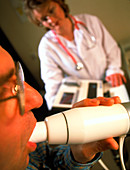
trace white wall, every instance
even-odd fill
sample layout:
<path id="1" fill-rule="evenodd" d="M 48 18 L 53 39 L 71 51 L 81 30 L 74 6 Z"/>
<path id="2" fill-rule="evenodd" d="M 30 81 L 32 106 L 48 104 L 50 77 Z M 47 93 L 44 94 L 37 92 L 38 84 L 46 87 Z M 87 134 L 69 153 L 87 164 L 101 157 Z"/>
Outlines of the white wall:
<path id="1" fill-rule="evenodd" d="M 0 21 L 1 27 L 4 32 L 15 49 L 22 59 L 23 61 L 39 83 L 42 81 L 40 81 L 39 64 L 39 60 L 37 54 L 37 49 L 40 39 L 44 33 L 44 30 L 41 28 L 39 28 L 29 22 L 24 17 L 25 21 L 22 21 L 18 16 L 14 7 L 12 6 L 11 1 L 21 1 L 19 0 L 0 0 Z M 66 0 L 70 7 L 71 14 L 85 13 L 89 13 L 95 15 L 97 15 L 102 21 L 109 31 L 111 33 L 118 43 L 130 39 L 130 0 L 76 0 Z"/>

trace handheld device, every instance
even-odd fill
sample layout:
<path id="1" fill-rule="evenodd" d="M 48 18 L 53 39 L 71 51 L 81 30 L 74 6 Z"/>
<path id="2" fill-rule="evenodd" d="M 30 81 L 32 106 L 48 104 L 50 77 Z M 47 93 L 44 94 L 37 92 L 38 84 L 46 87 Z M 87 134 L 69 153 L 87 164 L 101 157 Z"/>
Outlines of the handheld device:
<path id="1" fill-rule="evenodd" d="M 30 141 L 37 142 L 39 142 L 47 140 L 49 144 L 80 144 L 92 142 L 104 139 L 111 137 L 117 137 L 129 133 L 130 125 L 130 102 L 126 103 L 120 104 L 115 104 L 111 106 L 104 106 L 88 107 L 76 108 L 65 111 L 45 118 L 45 121 L 39 122 L 38 121 L 30 139 Z"/>

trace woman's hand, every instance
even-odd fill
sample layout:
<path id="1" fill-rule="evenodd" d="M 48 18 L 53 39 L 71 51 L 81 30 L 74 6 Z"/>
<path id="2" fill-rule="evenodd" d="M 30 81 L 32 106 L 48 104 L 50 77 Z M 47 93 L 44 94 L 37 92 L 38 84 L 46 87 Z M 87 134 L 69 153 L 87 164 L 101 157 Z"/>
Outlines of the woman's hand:
<path id="1" fill-rule="evenodd" d="M 78 162 L 83 163 L 87 163 L 87 162 L 92 160 L 98 152 L 101 152 L 106 150 L 111 149 L 117 150 L 118 148 L 118 144 L 113 138 L 109 138 L 107 139 L 98 141 L 90 143 L 84 144 L 75 145 L 71 145 L 71 148 L 74 159 Z M 121 103 L 121 101 L 119 97 L 117 95 L 116 97 L 108 98 L 102 97 L 98 97 L 94 99 L 86 99 L 76 103 L 73 106 L 73 108 L 78 107 L 97 106 L 99 105 L 110 106 L 114 104 Z"/>
<path id="2" fill-rule="evenodd" d="M 109 82 L 110 81 L 112 85 L 112 87 L 114 87 L 119 86 L 123 84 L 123 82 L 126 83 L 126 79 L 125 76 L 121 75 L 123 74 L 117 73 L 116 74 L 112 74 L 112 75 L 106 77 L 105 80 Z"/>

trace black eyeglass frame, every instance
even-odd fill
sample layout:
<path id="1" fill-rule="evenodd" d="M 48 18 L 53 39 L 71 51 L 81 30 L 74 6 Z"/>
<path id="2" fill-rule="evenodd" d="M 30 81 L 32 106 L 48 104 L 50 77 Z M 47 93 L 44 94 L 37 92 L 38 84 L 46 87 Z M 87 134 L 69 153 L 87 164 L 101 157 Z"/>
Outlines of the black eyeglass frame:
<path id="1" fill-rule="evenodd" d="M 0 102 L 4 102 L 11 99 L 16 98 L 18 98 L 20 111 L 20 115 L 24 115 L 25 107 L 25 101 L 24 86 L 24 75 L 22 67 L 19 61 L 18 63 L 17 61 L 16 66 L 16 84 L 15 88 L 17 85 L 18 89 L 15 91 L 17 92 L 16 95 L 7 97 L 8 98 L 0 99 Z"/>

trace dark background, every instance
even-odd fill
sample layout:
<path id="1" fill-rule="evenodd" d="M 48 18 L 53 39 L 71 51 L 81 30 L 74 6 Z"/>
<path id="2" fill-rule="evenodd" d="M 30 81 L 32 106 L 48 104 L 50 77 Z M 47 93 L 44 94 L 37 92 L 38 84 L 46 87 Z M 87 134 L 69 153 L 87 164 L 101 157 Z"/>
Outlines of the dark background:
<path id="1" fill-rule="evenodd" d="M 0 29 L 0 44 L 12 57 L 15 62 L 18 61 L 20 62 L 22 66 L 24 71 L 25 81 L 34 88 L 42 94 L 43 100 L 43 104 L 40 108 L 36 109 L 33 110 L 33 112 L 37 120 L 37 121 L 41 121 L 45 119 L 44 118 L 50 114 L 50 112 L 48 110 L 45 99 L 44 98 L 45 89 L 44 88 L 44 84 L 43 82 L 43 86 L 41 89 L 41 85 L 39 85 L 37 81 L 35 79 L 31 73 L 22 61 L 20 57 L 6 36 L 1 28 Z"/>

